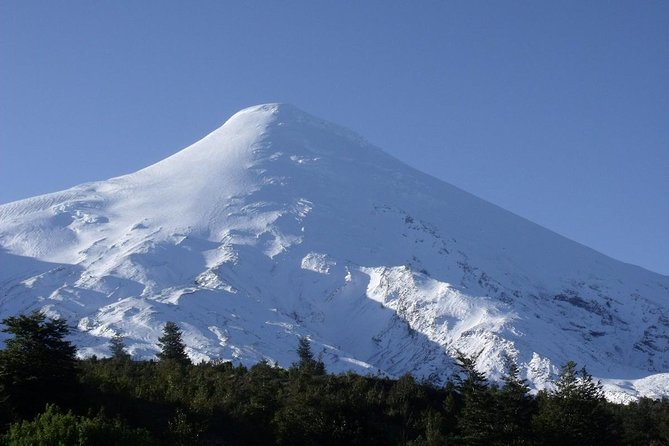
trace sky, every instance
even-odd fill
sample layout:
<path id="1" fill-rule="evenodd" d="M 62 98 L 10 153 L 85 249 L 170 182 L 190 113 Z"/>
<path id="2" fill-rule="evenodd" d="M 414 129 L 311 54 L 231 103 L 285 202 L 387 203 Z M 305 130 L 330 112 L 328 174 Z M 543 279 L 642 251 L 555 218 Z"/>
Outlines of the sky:
<path id="1" fill-rule="evenodd" d="M 349 128 L 406 163 L 612 257 L 669 275 L 669 1 L 397 1 L 383 0 L 293 1 L 64 1 L 0 0 L 0 204 L 128 173 L 158 161 L 200 139 L 240 109 L 260 103 L 288 102 L 310 113 Z"/>

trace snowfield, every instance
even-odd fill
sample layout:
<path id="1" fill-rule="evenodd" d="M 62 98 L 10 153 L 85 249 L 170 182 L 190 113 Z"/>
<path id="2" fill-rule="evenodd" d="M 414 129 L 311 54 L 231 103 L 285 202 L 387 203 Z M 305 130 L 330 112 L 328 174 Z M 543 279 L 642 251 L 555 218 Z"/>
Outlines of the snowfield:
<path id="1" fill-rule="evenodd" d="M 286 367 L 296 360 L 297 336 L 309 336 L 314 350 L 334 373 L 347 370 L 398 376 L 407 372 L 442 383 L 453 371 L 451 355 L 456 349 L 478 357 L 477 366 L 495 380 L 503 373 L 507 360 L 516 360 L 534 389 L 544 389 L 563 363 L 572 359 L 603 381 L 609 399 L 625 401 L 642 396 L 669 395 L 669 278 L 610 258 L 401 163 L 353 133 L 309 115 L 289 105 L 269 104 L 244 109 L 202 140 L 164 160 L 135 173 L 0 206 L 0 317 L 41 309 L 76 326 L 74 339 L 82 355 L 108 355 L 108 339 L 118 330 L 136 358 L 153 358 L 164 321 L 179 322 L 192 360 L 218 358 L 248 365 L 264 359 Z"/>

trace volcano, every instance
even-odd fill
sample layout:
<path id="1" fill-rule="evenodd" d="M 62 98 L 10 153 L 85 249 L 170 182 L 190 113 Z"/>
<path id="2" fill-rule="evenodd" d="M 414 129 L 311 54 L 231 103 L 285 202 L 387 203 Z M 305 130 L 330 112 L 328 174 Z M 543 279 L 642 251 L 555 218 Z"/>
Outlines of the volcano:
<path id="1" fill-rule="evenodd" d="M 457 350 L 477 358 L 476 365 L 493 380 L 501 377 L 509 360 L 515 361 L 534 389 L 545 388 L 565 361 L 574 360 L 603 382 L 607 397 L 621 402 L 642 396 L 669 396 L 669 278 L 608 257 L 402 163 L 354 133 L 284 104 L 266 104 L 242 110 L 200 141 L 166 159 L 134 173 L 0 206 L 0 317 L 41 309 L 76 326 L 72 336 L 80 355 L 107 355 L 109 337 L 119 331 L 135 358 L 152 358 L 165 321 L 176 321 L 183 330 L 187 351 L 193 360 L 221 359 L 248 365 L 264 360 L 286 367 L 296 360 L 297 337 L 307 336 L 330 372 L 354 371 L 395 377 L 408 373 L 440 384 L 453 372 L 452 356 Z"/>

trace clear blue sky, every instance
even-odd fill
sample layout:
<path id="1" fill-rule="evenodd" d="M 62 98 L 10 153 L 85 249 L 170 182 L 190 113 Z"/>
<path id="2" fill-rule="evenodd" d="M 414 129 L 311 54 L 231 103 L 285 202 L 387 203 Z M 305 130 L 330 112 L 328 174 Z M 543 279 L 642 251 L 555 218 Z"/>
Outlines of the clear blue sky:
<path id="1" fill-rule="evenodd" d="M 0 203 L 131 172 L 157 161 L 199 139 L 240 108 L 264 102 L 289 102 L 317 116 L 345 125 L 407 163 L 615 258 L 669 275 L 669 1 L 292 1 L 52 1 L 0 0 Z"/>

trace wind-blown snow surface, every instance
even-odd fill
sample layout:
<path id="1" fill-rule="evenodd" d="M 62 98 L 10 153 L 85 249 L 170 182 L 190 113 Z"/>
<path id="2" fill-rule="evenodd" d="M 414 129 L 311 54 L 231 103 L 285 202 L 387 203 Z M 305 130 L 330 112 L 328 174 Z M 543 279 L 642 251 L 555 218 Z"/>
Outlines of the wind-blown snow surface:
<path id="1" fill-rule="evenodd" d="M 108 340 L 116 330 L 124 335 L 135 357 L 152 357 L 164 321 L 179 322 L 192 359 L 220 358 L 250 364 L 265 359 L 287 366 L 296 359 L 297 336 L 307 335 L 330 371 L 352 370 L 396 376 L 407 372 L 440 381 L 453 372 L 448 353 L 458 349 L 479 356 L 478 365 L 494 379 L 503 372 L 506 358 L 514 358 L 536 389 L 544 387 L 559 365 L 572 358 L 604 382 L 610 398 L 623 400 L 640 395 L 669 395 L 669 278 L 607 257 L 405 165 L 350 132 L 303 113 L 292 106 L 272 104 L 244 109 L 201 141 L 156 164 L 132 174 L 0 206 L 0 317 L 41 308 L 78 326 L 75 339 L 82 355 L 107 353 Z"/>

